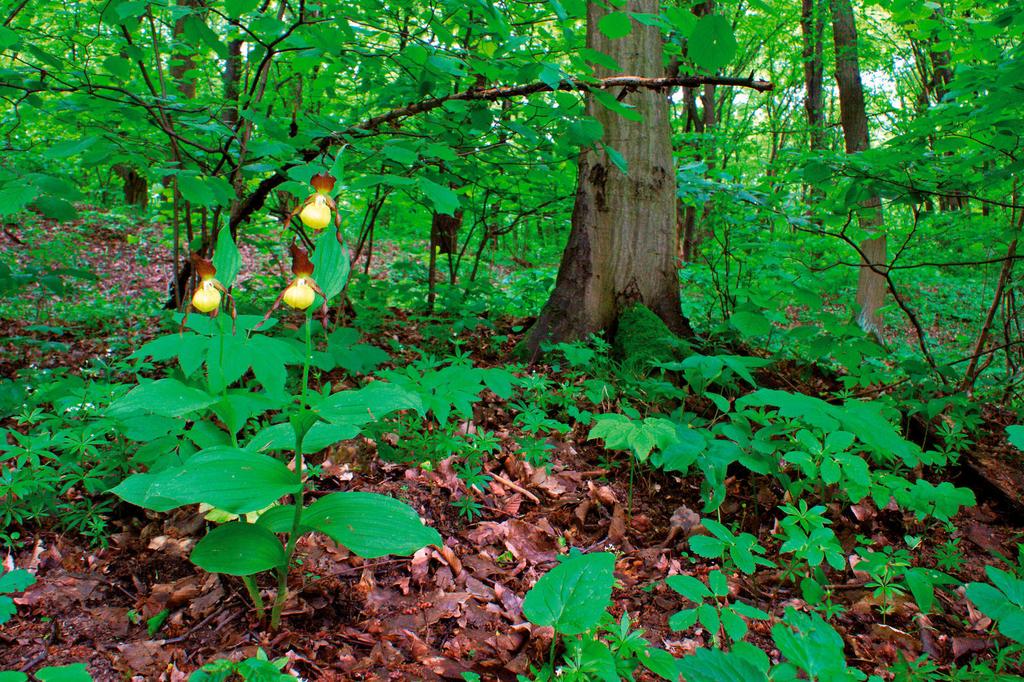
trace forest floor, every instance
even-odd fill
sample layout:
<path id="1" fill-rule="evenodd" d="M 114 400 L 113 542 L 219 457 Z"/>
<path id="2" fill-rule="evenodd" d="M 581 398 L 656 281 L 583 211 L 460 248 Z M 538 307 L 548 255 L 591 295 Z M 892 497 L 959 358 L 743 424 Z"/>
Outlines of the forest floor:
<path id="1" fill-rule="evenodd" d="M 0 628 L 0 669 L 30 671 L 43 666 L 85 661 L 96 680 L 183 680 L 198 667 L 219 657 L 242 658 L 264 649 L 272 658 L 287 657 L 289 670 L 309 680 L 360 679 L 401 680 L 457 679 L 470 670 L 488 679 L 513 680 L 547 658 L 553 632 L 526 623 L 521 610 L 523 595 L 568 547 L 617 552 L 613 615 L 628 613 L 649 640 L 680 657 L 712 642 L 705 631 L 672 632 L 667 618 L 686 604 L 662 582 L 671 573 L 705 576 L 713 564 L 683 557 L 702 505 L 699 480 L 648 471 L 637 477 L 630 510 L 628 468 L 608 468 L 608 456 L 579 426 L 555 441 L 550 471 L 532 468 L 514 455 L 520 434 L 510 405 L 487 391 L 466 428 L 493 431 L 503 448 L 486 463 L 493 482 L 477 496 L 484 514 L 469 523 L 451 504 L 466 489 L 445 460 L 429 470 L 381 461 L 370 439 L 352 440 L 314 457 L 323 469 L 318 491 L 359 490 L 379 492 L 406 500 L 445 539 L 443 548 L 425 548 L 410 558 L 360 559 L 322 536 L 306 536 L 298 545 L 302 564 L 291 573 L 292 593 L 280 632 L 259 627 L 238 579 L 202 573 L 187 558 L 207 523 L 194 506 L 160 516 L 121 504 L 109 520 L 109 546 L 96 548 L 80 537 L 43 528 L 22 529 L 19 547 L 6 562 L 36 573 L 37 583 L 16 600 L 19 616 Z M 896 598 L 893 611 L 883 618 L 864 574 L 854 571 L 833 588 L 836 602 L 847 609 L 832 622 L 846 641 L 848 659 L 866 672 L 883 673 L 900 657 L 911 660 L 925 653 L 944 667 L 991 655 L 990 622 L 956 592 L 939 592 L 940 609 L 923 617 L 909 599 Z M 965 465 L 951 473 L 955 483 L 973 488 L 979 503 L 955 517 L 963 558 L 960 580 L 979 580 L 996 553 L 1014 557 L 1024 534 L 1022 509 L 975 468 Z M 9 321 L 0 321 L 0 337 L 29 336 L 38 344 L 5 344 L 2 377 L 30 363 L 76 367 L 107 352 L 106 338 L 125 334 L 132 347 L 150 335 L 142 318 L 130 314 L 90 343 L 62 326 L 59 307 L 53 307 L 47 329 Z M 777 556 L 773 510 L 785 501 L 780 490 L 745 475 L 731 476 L 720 519 L 758 537 L 770 557 Z M 858 534 L 883 547 L 902 544 L 904 535 L 926 532 L 912 514 L 865 502 L 835 511 L 836 533 L 849 553 Z M 153 250 L 152 271 L 122 267 L 123 234 L 91 232 L 92 250 L 105 256 L 91 261 L 106 288 L 149 287 L 165 293 L 167 268 Z M 733 583 L 737 596 L 778 617 L 787 606 L 802 606 L 800 590 L 772 570 Z M 760 370 L 758 384 L 822 396 L 836 386 L 816 369 L 785 363 Z M 985 424 L 968 461 L 1009 461 L 1003 430 L 1011 417 L 994 408 L 985 408 Z M 486 334 L 509 333 L 504 351 L 517 341 L 509 319 L 497 331 L 477 334 L 466 346 L 478 366 L 502 365 L 507 357 L 487 343 Z M 415 347 L 419 330 L 397 312 L 386 332 Z M 750 640 L 774 657 L 768 622 L 752 622 Z M 147 620 L 168 609 L 170 615 L 154 634 L 147 631 Z M 553 368 L 537 364 L 531 372 L 554 373 Z M 934 556 L 921 556 L 923 565 L 934 565 Z M 690 410 L 708 409 L 695 398 Z M 13 419 L 1 426 L 19 428 Z"/>

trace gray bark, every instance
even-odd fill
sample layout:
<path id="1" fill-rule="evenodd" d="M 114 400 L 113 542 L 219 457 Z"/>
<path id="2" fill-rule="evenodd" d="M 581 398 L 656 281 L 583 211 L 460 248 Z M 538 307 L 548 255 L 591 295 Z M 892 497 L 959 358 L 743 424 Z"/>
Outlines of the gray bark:
<path id="1" fill-rule="evenodd" d="M 564 252 L 554 290 L 525 341 L 525 351 L 536 356 L 541 343 L 576 340 L 613 327 L 621 311 L 633 303 L 644 303 L 678 334 L 690 331 L 680 309 L 680 288 L 678 276 L 675 182 L 669 121 L 669 102 L 664 92 L 644 90 L 627 94 L 624 101 L 644 117 L 640 122 L 630 121 L 606 109 L 588 95 L 586 111 L 604 125 L 604 143 L 622 154 L 628 165 L 628 175 L 620 171 L 602 148 L 583 151 L 578 164 L 578 185 L 568 242 Z M 620 73 L 649 77 L 664 75 L 660 30 L 634 22 L 631 33 L 625 38 L 611 41 L 596 28 L 599 20 L 608 10 L 588 2 L 587 46 L 611 56 L 620 65 Z M 651 13 L 659 12 L 658 0 L 630 0 L 621 11 Z M 596 67 L 598 78 L 613 75 L 606 68 Z"/>
<path id="2" fill-rule="evenodd" d="M 831 0 L 831 4 L 836 66 L 836 77 L 839 93 L 841 122 L 844 134 L 846 152 L 852 154 L 869 149 L 869 134 L 864 95 L 859 66 L 856 27 L 850 0 Z M 879 310 L 884 305 L 887 289 L 886 277 L 882 274 L 887 264 L 887 247 L 880 199 L 876 196 L 864 201 L 858 215 L 859 226 L 872 232 L 873 236 L 863 240 L 860 245 L 862 256 L 856 298 L 860 311 L 857 321 L 863 329 L 876 335 L 880 333 L 882 323 Z"/>

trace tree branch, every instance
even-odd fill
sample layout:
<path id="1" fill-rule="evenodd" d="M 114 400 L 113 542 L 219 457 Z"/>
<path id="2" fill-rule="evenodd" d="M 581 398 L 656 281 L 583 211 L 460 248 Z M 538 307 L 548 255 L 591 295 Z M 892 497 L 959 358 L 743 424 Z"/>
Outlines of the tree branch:
<path id="1" fill-rule="evenodd" d="M 665 90 L 677 87 L 696 87 L 707 84 L 750 88 L 762 93 L 774 89 L 774 83 L 753 78 L 688 75 L 670 77 L 648 78 L 633 76 L 616 76 L 589 82 L 562 80 L 555 87 L 543 82 L 485 88 L 476 87 L 439 97 L 427 99 L 388 111 L 342 131 L 320 138 L 314 148 L 303 151 L 301 157 L 304 162 L 309 162 L 332 146 L 345 142 L 346 137 L 374 134 L 383 126 L 439 108 L 449 101 L 497 101 L 557 90 L 585 92 L 620 87 L 628 90 L 647 89 Z M 242 201 L 230 221 L 232 231 L 259 209 L 272 190 L 286 181 L 284 172 L 288 167 L 261 182 L 257 188 Z"/>

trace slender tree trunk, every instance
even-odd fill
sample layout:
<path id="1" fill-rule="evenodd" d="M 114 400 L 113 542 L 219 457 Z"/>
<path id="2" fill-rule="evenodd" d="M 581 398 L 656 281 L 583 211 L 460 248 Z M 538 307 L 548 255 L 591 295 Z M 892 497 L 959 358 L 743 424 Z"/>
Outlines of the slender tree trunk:
<path id="1" fill-rule="evenodd" d="M 573 340 L 614 327 L 620 312 L 633 303 L 648 305 L 674 332 L 687 333 L 690 327 L 681 314 L 677 256 L 676 201 L 668 100 L 663 92 L 643 91 L 626 94 L 625 100 L 644 118 L 635 123 L 607 110 L 588 95 L 586 111 L 604 125 L 603 143 L 620 152 L 628 165 L 628 175 L 618 169 L 602 148 L 583 151 L 578 164 L 578 185 L 568 243 L 564 251 L 554 291 L 525 339 L 525 351 L 536 356 L 542 343 Z M 608 11 L 594 2 L 588 3 L 587 46 L 608 55 L 620 65 L 621 73 L 654 76 L 663 74 L 661 37 L 658 29 L 635 22 L 628 37 L 610 41 L 597 28 L 597 23 Z M 631 0 L 619 9 L 627 12 L 658 13 L 658 0 Z M 611 75 L 604 67 L 596 67 L 598 77 Z"/>
<path id="2" fill-rule="evenodd" d="M 825 9 L 821 0 L 802 0 L 801 25 L 803 40 L 802 54 L 805 88 L 805 105 L 809 134 L 809 145 L 812 152 L 826 149 L 824 125 L 823 74 L 823 38 Z"/>
<path id="3" fill-rule="evenodd" d="M 188 73 L 195 70 L 196 66 L 191 49 L 187 45 L 184 34 L 188 20 L 196 20 L 195 15 L 190 13 L 182 16 L 176 21 L 173 29 L 174 47 L 171 60 L 170 73 L 179 92 L 187 99 L 194 99 L 196 95 L 196 81 L 194 73 Z M 177 5 L 183 8 L 199 8 L 203 6 L 202 0 L 178 0 Z"/>
<path id="4" fill-rule="evenodd" d="M 714 164 L 713 154 L 715 146 L 707 141 L 703 134 L 713 131 L 717 120 L 715 105 L 715 85 L 707 85 L 700 92 L 700 107 L 698 107 L 698 90 L 693 88 L 683 88 L 683 101 L 686 116 L 685 131 L 689 133 L 696 133 L 699 139 L 693 146 L 697 148 L 698 158 L 707 161 L 707 170 L 711 170 Z M 679 201 L 677 207 L 677 217 L 681 260 L 686 263 L 695 262 L 706 233 L 697 219 L 697 207 Z M 714 12 L 714 0 L 707 0 L 692 8 L 693 15 L 701 17 Z M 701 214 L 702 224 L 710 212 L 711 202 L 707 201 Z M 674 65 L 673 75 L 678 74 L 678 64 Z"/>
<path id="5" fill-rule="evenodd" d="M 844 133 L 846 152 L 852 154 L 869 149 L 869 135 L 864 95 L 859 66 L 856 28 L 850 0 L 831 0 L 836 67 L 836 77 L 839 93 L 841 122 Z M 857 321 L 863 329 L 878 336 L 881 329 L 880 309 L 884 303 L 888 285 L 883 272 L 887 263 L 887 247 L 880 199 L 876 196 L 864 201 L 858 215 L 859 226 L 875 235 L 861 241 L 862 260 L 859 274 L 856 301 L 860 309 Z"/>

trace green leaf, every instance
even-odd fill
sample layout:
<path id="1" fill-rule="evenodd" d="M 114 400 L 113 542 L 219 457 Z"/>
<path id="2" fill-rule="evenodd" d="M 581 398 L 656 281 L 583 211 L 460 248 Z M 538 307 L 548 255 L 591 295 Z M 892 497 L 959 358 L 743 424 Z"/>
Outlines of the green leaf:
<path id="1" fill-rule="evenodd" d="M 257 525 L 240 522 L 231 522 L 215 528 L 197 543 L 190 556 L 192 562 L 206 571 L 238 576 L 251 575 L 283 565 L 286 560 L 285 552 L 280 540 L 270 531 Z"/>
<path id="2" fill-rule="evenodd" d="M 697 16 L 682 7 L 669 6 L 665 8 L 664 13 L 668 21 L 678 33 L 684 37 L 689 37 L 697 23 Z"/>
<path id="3" fill-rule="evenodd" d="M 776 645 L 781 653 L 792 664 L 805 671 L 810 679 L 829 680 L 839 680 L 856 679 L 849 676 L 844 651 L 845 645 L 841 636 L 816 613 L 806 614 L 798 612 L 791 607 L 787 607 L 783 622 L 777 623 L 771 630 Z"/>
<path id="4" fill-rule="evenodd" d="M 35 675 L 39 682 L 91 682 L 93 679 L 89 673 L 84 663 L 69 664 L 71 665 L 45 667 L 38 670 Z"/>
<path id="5" fill-rule="evenodd" d="M 695 535 L 689 539 L 690 548 L 696 554 L 704 558 L 720 558 L 725 551 L 726 545 L 720 540 L 711 537 L 700 535 Z"/>
<path id="6" fill-rule="evenodd" d="M 441 539 L 437 531 L 423 524 L 415 510 L 403 502 L 384 495 L 361 492 L 339 492 L 324 496 L 308 507 L 303 514 L 303 524 L 324 533 L 359 556 L 366 558 L 374 558 L 391 554 L 400 555 L 409 555 L 427 545 L 440 545 Z"/>
<path id="7" fill-rule="evenodd" d="M 179 174 L 177 177 L 178 188 L 182 196 L 191 203 L 198 206 L 212 206 L 216 204 L 216 196 L 212 188 L 207 184 L 206 179 L 193 175 Z"/>
<path id="8" fill-rule="evenodd" d="M 678 660 L 668 652 L 653 646 L 649 646 L 637 656 L 643 666 L 663 679 L 677 682 L 679 677 Z"/>
<path id="9" fill-rule="evenodd" d="M 570 123 L 567 127 L 567 136 L 569 141 L 573 144 L 582 147 L 589 147 L 602 138 L 604 131 L 603 125 L 595 119 L 590 117 L 583 117 Z"/>
<path id="10" fill-rule="evenodd" d="M 617 97 L 608 91 L 594 89 L 591 94 L 595 100 L 610 111 L 614 112 L 626 119 L 632 121 L 642 121 L 643 117 L 634 107 L 627 105 L 617 99 Z"/>
<path id="11" fill-rule="evenodd" d="M 77 211 L 72 204 L 63 198 L 52 196 L 41 196 L 36 200 L 35 205 L 45 216 L 54 220 L 63 221 L 68 221 L 76 219 L 78 215 Z"/>
<path id="12" fill-rule="evenodd" d="M 1009 443 L 1019 450 L 1024 452 L 1024 425 L 1011 425 L 1006 428 Z"/>
<path id="13" fill-rule="evenodd" d="M 717 649 L 697 649 L 693 655 L 679 660 L 678 667 L 687 682 L 768 682 L 767 663 L 762 665 L 750 655 L 744 655 L 738 645 L 733 651 L 727 652 Z"/>
<path id="14" fill-rule="evenodd" d="M 7 594 L 22 592 L 37 581 L 35 576 L 31 573 L 23 569 L 15 569 L 0 576 L 0 593 Z"/>
<path id="15" fill-rule="evenodd" d="M 580 634 L 596 626 L 609 604 L 614 580 L 615 556 L 607 552 L 584 554 L 574 552 L 538 580 L 523 601 L 523 615 L 533 623 L 542 626 L 552 626 L 558 633 L 567 635 Z"/>
<path id="16" fill-rule="evenodd" d="M 7 183 L 0 190 L 0 216 L 13 215 L 19 212 L 39 195 L 39 189 L 33 185 L 15 180 Z"/>
<path id="17" fill-rule="evenodd" d="M 359 427 L 349 424 L 335 424 L 321 422 L 313 425 L 305 437 L 303 443 L 304 452 L 314 453 L 343 441 L 355 438 L 360 432 Z M 285 423 L 266 427 L 254 436 L 246 445 L 245 449 L 260 452 L 288 450 L 294 450 L 295 444 L 295 434 L 290 424 Z"/>
<path id="18" fill-rule="evenodd" d="M 233 514 L 241 514 L 263 509 L 284 495 L 298 492 L 299 485 L 293 472 L 281 462 L 269 456 L 230 447 L 212 447 L 195 454 L 182 465 L 166 469 L 154 474 L 134 474 L 110 491 L 133 504 L 158 511 L 164 511 L 188 504 L 206 503 Z"/>
<path id="19" fill-rule="evenodd" d="M 188 386 L 174 379 L 165 378 L 137 386 L 122 397 L 112 403 L 105 413 L 116 418 L 129 417 L 148 412 L 167 417 L 180 417 L 206 408 L 218 401 L 220 397 L 214 397 L 203 391 Z"/>
<path id="20" fill-rule="evenodd" d="M 231 287 L 235 281 L 240 269 L 242 261 L 240 252 L 228 228 L 223 228 L 219 232 L 212 262 L 217 271 L 217 280 L 226 288 Z"/>
<path id="21" fill-rule="evenodd" d="M 228 16 L 236 20 L 243 15 L 256 9 L 260 5 L 260 0 L 225 0 L 225 11 Z"/>
<path id="22" fill-rule="evenodd" d="M 628 13 L 622 12 L 610 12 L 599 19 L 598 24 L 598 28 L 604 35 L 613 40 L 622 38 L 630 34 L 632 27 L 631 19 Z"/>
<path id="23" fill-rule="evenodd" d="M 341 292 L 348 280 L 350 272 L 350 261 L 348 249 L 339 242 L 335 231 L 328 229 L 318 239 L 310 261 L 314 264 L 313 278 L 324 292 L 329 300 Z"/>
<path id="24" fill-rule="evenodd" d="M 382 418 L 393 411 L 409 409 L 422 413 L 424 409 L 420 398 L 406 389 L 387 382 L 375 381 L 358 390 L 340 391 L 331 395 L 319 404 L 318 411 L 323 419 L 334 424 L 347 424 L 359 427 Z"/>
<path id="25" fill-rule="evenodd" d="M 418 180 L 419 187 L 427 196 L 431 200 L 435 212 L 453 217 L 460 204 L 459 197 L 452 189 L 434 182 L 425 177 L 421 176 Z"/>
<path id="26" fill-rule="evenodd" d="M 1016 642 L 1024 644 L 1024 580 L 992 566 L 986 566 L 986 573 L 994 585 L 983 583 L 969 583 L 966 588 L 966 595 L 985 615 L 995 620 L 1000 633 Z"/>
<path id="27" fill-rule="evenodd" d="M 685 575 L 673 575 L 667 577 L 665 581 L 668 586 L 689 600 L 695 603 L 700 603 L 712 594 L 711 590 L 701 581 L 693 576 Z"/>
<path id="28" fill-rule="evenodd" d="M 628 175 L 628 162 L 621 153 L 608 145 L 602 144 L 602 147 L 612 162 L 624 175 Z"/>
<path id="29" fill-rule="evenodd" d="M 20 37 L 18 33 L 12 29 L 5 26 L 0 26 L 0 50 L 5 50 L 16 46 L 20 41 Z"/>
<path id="30" fill-rule="evenodd" d="M 687 44 L 687 55 L 697 65 L 710 73 L 715 73 L 735 58 L 738 46 L 731 26 L 726 18 L 717 14 L 712 14 L 700 18 L 691 33 Z"/>

